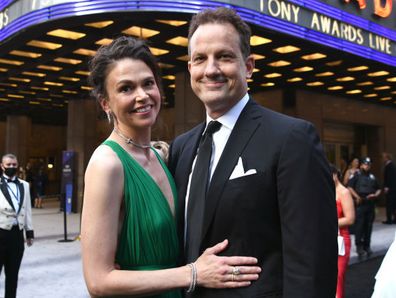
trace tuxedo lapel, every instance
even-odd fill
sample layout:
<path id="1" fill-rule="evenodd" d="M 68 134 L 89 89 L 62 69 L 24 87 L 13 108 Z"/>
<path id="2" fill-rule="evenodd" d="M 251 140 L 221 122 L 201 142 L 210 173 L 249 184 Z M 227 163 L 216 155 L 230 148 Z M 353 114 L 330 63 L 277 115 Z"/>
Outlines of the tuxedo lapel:
<path id="1" fill-rule="evenodd" d="M 231 174 L 237 162 L 249 140 L 259 126 L 260 125 L 258 119 L 261 118 L 261 114 L 254 107 L 256 103 L 250 100 L 242 111 L 228 140 L 212 178 L 208 191 L 205 207 L 205 216 L 203 225 L 202 240 L 204 238 L 216 209 L 218 201 Z"/>
<path id="2" fill-rule="evenodd" d="M 5 178 L 1 178 L 0 187 L 1 190 L 4 196 L 8 202 L 9 204 L 14 210 L 16 212 L 14 205 L 12 202 L 12 201 L 11 197 L 7 188 L 7 182 L 3 179 Z"/>
<path id="3" fill-rule="evenodd" d="M 19 186 L 19 192 L 20 196 L 19 200 L 20 200 L 18 213 L 19 213 L 23 205 L 24 199 L 24 190 L 23 183 L 21 183 L 18 179 L 17 186 L 18 188 Z"/>

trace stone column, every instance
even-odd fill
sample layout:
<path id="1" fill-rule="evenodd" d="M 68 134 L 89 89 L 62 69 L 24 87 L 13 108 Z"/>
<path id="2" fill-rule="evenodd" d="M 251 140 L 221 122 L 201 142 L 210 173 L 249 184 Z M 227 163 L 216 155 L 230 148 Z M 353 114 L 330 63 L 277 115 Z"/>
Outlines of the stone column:
<path id="1" fill-rule="evenodd" d="M 204 106 L 200 100 L 196 96 L 192 90 L 190 83 L 190 77 L 188 72 L 181 72 L 176 74 L 175 104 L 175 136 L 179 135 L 184 132 L 190 129 L 205 119 L 205 111 Z"/>
<path id="2" fill-rule="evenodd" d="M 11 153 L 16 155 L 18 159 L 19 165 L 25 165 L 27 161 L 29 144 L 31 140 L 31 126 L 32 128 L 31 120 L 28 116 L 20 115 L 8 115 L 6 122 L 5 153 Z"/>
<path id="3" fill-rule="evenodd" d="M 90 99 L 91 100 L 70 100 L 68 106 L 67 142 L 67 150 L 73 151 L 76 153 L 74 178 L 76 191 L 75 190 L 72 204 L 74 212 L 80 212 L 82 207 L 83 197 L 84 177 L 84 173 L 90 157 L 92 153 L 97 145 L 97 132 L 96 128 L 97 124 L 97 111 L 95 101 Z"/>

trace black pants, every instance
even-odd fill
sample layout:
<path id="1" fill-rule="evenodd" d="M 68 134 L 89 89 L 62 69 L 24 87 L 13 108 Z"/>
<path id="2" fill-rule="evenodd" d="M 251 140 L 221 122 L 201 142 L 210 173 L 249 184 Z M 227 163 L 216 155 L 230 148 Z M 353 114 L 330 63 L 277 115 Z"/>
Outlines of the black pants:
<path id="1" fill-rule="evenodd" d="M 375 208 L 374 203 L 368 202 L 361 205 L 357 206 L 356 210 L 355 229 L 355 243 L 356 247 L 361 247 L 364 249 L 370 249 L 370 243 L 373 223 L 375 216 Z"/>
<path id="2" fill-rule="evenodd" d="M 0 273 L 4 265 L 5 273 L 5 294 L 4 298 L 15 298 L 16 296 L 18 277 L 19 270 L 23 255 L 24 251 L 24 243 L 23 230 L 19 230 L 19 227 L 15 226 L 9 231 L 0 228 Z"/>
<path id="3" fill-rule="evenodd" d="M 396 209 L 396 193 L 394 192 L 390 192 L 386 194 L 386 219 L 388 222 L 392 222 L 392 220 L 396 220 L 396 213 L 395 215 Z"/>

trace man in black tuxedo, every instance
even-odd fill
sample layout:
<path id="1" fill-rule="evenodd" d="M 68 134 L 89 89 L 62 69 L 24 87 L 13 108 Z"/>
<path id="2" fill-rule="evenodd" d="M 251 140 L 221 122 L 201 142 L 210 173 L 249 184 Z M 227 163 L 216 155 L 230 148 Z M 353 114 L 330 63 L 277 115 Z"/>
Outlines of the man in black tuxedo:
<path id="1" fill-rule="evenodd" d="M 396 223 L 396 167 L 392 160 L 392 156 L 390 153 L 384 152 L 382 156 L 384 164 L 384 179 L 383 183 L 384 189 L 384 193 L 386 197 L 386 221 L 383 221 L 384 224 L 389 224 Z"/>
<path id="2" fill-rule="evenodd" d="M 247 79 L 251 77 L 254 67 L 254 58 L 250 54 L 250 29 L 233 10 L 224 7 L 213 10 L 202 11 L 192 18 L 189 31 L 189 60 L 188 65 L 193 90 L 206 107 L 207 121 L 175 139 L 170 148 L 169 166 L 177 184 L 181 218 L 179 222 L 180 234 L 185 247 L 185 260 L 192 263 L 205 248 L 226 239 L 230 242 L 223 255 L 241 255 L 257 257 L 262 270 L 258 280 L 248 287 L 233 289 L 207 289 L 199 287 L 192 293 L 187 293 L 187 297 L 275 297 L 334 298 L 337 278 L 337 220 L 334 187 L 327 162 L 318 137 L 312 124 L 271 111 L 257 104 L 247 92 Z M 234 267 L 229 273 L 228 282 L 242 279 L 245 272 Z M 204 145 L 208 139 L 213 140 L 211 153 Z M 210 155 L 209 161 L 203 157 L 208 150 Z"/>

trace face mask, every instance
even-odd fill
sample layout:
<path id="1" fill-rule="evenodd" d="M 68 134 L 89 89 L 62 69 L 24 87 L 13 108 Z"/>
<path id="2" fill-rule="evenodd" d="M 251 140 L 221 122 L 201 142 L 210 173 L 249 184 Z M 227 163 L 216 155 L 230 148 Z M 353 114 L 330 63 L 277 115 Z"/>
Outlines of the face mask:
<path id="1" fill-rule="evenodd" d="M 16 175 L 17 171 L 17 168 L 12 167 L 10 168 L 5 168 L 4 171 L 5 175 L 9 176 L 7 177 L 12 177 Z"/>

